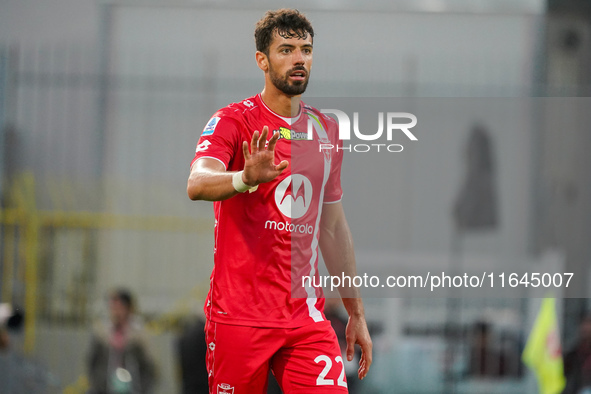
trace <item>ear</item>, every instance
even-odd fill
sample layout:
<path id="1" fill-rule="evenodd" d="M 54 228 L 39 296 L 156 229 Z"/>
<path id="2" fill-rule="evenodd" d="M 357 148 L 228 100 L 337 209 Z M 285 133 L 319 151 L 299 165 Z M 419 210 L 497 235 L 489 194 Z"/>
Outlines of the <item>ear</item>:
<path id="1" fill-rule="evenodd" d="M 268 62 L 268 57 L 263 52 L 259 51 L 257 51 L 255 55 L 255 58 L 258 66 L 262 71 L 267 72 L 269 67 Z"/>

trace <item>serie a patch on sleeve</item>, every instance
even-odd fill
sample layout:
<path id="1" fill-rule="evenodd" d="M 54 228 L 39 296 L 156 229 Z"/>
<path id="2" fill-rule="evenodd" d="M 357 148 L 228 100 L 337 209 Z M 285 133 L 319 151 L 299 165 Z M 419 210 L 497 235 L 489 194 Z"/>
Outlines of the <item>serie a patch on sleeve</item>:
<path id="1" fill-rule="evenodd" d="M 220 119 L 220 117 L 212 117 L 207 124 L 204 129 L 202 133 L 202 136 L 206 136 L 211 135 L 213 134 L 218 123 Z"/>

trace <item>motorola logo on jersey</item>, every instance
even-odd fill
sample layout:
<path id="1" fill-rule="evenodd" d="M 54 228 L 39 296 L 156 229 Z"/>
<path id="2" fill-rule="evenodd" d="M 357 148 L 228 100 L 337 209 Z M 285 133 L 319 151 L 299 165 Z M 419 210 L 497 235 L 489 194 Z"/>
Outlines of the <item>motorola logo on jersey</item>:
<path id="1" fill-rule="evenodd" d="M 295 219 L 302 217 L 309 209 L 313 195 L 312 184 L 308 178 L 299 174 L 292 174 L 284 179 L 276 188 L 275 193 L 275 201 L 282 214 L 288 218 Z"/>

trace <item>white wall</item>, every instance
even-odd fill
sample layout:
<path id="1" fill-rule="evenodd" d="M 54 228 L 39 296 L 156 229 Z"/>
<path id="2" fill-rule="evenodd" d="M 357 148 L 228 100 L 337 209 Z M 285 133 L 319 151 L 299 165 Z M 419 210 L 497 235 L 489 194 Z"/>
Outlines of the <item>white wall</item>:
<path id="1" fill-rule="evenodd" d="M 99 15 L 99 2 L 91 0 L 53 0 L 49 1 L 29 0 L 3 0 L 0 5 L 0 42 L 25 43 L 37 44 L 42 43 L 94 43 L 97 38 L 100 20 Z"/>

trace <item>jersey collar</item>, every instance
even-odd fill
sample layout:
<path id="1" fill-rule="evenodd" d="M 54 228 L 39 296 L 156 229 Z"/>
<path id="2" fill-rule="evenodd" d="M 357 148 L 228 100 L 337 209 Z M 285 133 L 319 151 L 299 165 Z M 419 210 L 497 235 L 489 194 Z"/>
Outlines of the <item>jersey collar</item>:
<path id="1" fill-rule="evenodd" d="M 270 113 L 276 117 L 280 118 L 281 119 L 289 125 L 291 125 L 295 123 L 300 117 L 302 113 L 302 104 L 300 101 L 300 108 L 297 116 L 293 117 L 284 117 L 278 114 L 269 108 L 264 102 L 259 92 L 256 97 L 261 104 L 263 108 L 264 108 Z"/>

